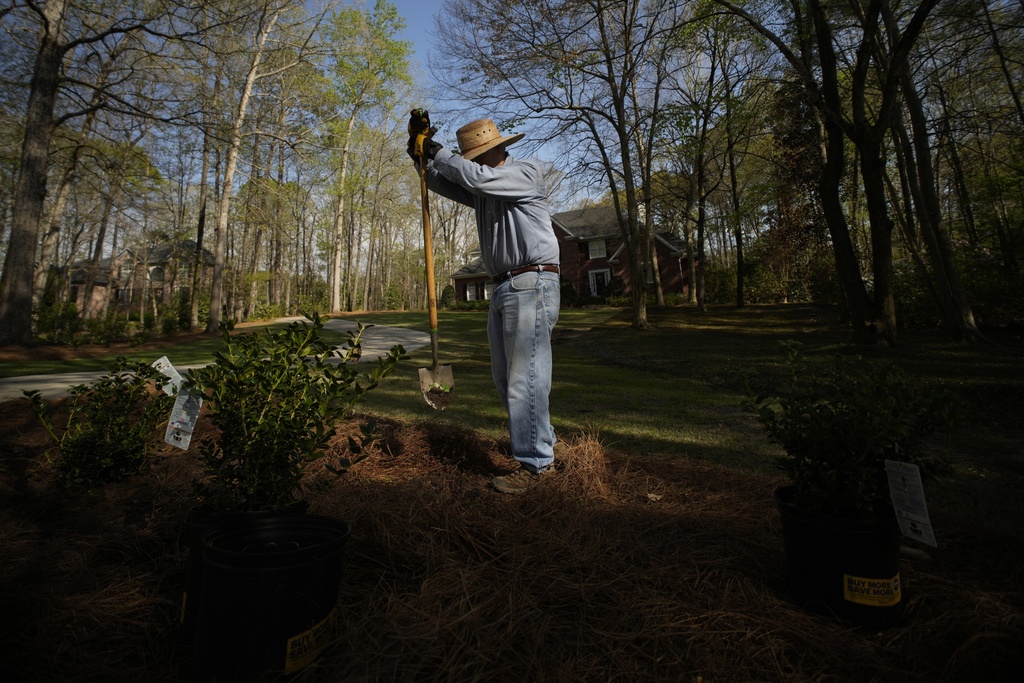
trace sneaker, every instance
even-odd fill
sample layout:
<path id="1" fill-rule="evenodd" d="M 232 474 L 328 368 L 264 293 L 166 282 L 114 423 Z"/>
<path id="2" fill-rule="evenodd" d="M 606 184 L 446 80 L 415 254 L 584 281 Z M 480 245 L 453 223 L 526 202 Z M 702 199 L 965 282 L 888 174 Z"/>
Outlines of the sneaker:
<path id="1" fill-rule="evenodd" d="M 525 467 L 521 467 L 517 470 L 507 475 L 496 476 L 491 480 L 490 485 L 498 492 L 507 494 L 516 495 L 524 493 L 543 478 L 547 477 L 555 471 L 552 466 L 539 473 L 534 473 Z"/>

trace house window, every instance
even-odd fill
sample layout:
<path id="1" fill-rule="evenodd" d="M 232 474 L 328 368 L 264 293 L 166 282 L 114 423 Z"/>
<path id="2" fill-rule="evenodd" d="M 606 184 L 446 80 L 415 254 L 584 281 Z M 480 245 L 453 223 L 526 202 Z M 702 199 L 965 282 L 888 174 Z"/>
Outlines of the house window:
<path id="1" fill-rule="evenodd" d="M 596 296 L 605 296 L 611 276 L 611 271 L 607 269 L 602 270 L 592 271 L 588 272 L 590 291 Z"/>
<path id="2" fill-rule="evenodd" d="M 596 259 L 605 258 L 607 255 L 605 240 L 592 240 L 588 242 L 588 255 L 590 259 Z"/>
<path id="3" fill-rule="evenodd" d="M 489 281 L 485 283 L 467 283 L 465 289 L 465 301 L 489 300 L 491 297 L 491 293 L 494 285 Z"/>

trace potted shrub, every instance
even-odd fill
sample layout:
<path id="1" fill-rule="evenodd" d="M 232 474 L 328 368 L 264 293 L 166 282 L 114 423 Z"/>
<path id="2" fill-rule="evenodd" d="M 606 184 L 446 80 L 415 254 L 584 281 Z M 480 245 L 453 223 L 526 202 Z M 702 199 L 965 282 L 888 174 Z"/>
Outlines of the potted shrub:
<path id="1" fill-rule="evenodd" d="M 780 513 L 793 593 L 799 603 L 813 611 L 826 613 L 863 626 L 888 626 L 902 617 L 904 603 L 899 570 L 901 535 L 892 505 L 885 463 L 889 460 L 916 465 L 924 479 L 940 470 L 943 462 L 927 449 L 930 437 L 943 426 L 951 427 L 955 403 L 949 393 L 918 388 L 896 364 L 837 355 L 831 362 L 813 369 L 801 356 L 797 342 L 786 342 L 787 374 L 781 381 L 756 389 L 757 380 L 746 376 L 747 408 L 756 412 L 770 439 L 786 451 L 777 461 L 791 481 L 775 491 L 775 500 Z"/>
<path id="2" fill-rule="evenodd" d="M 313 312 L 308 323 L 300 320 L 281 328 L 234 335 L 231 320 L 220 325 L 225 349 L 216 354 L 214 364 L 190 372 L 183 389 L 201 394 L 217 433 L 198 441 L 203 474 L 195 486 L 201 505 L 190 514 L 190 552 L 181 612 L 182 636 L 187 642 L 195 636 L 198 680 L 246 680 L 293 673 L 310 661 L 329 642 L 340 569 L 340 554 L 349 530 L 345 522 L 305 514 L 311 487 L 304 476 L 310 465 L 322 459 L 339 422 L 351 416 L 356 405 L 406 356 L 400 344 L 373 362 L 356 365 L 365 325 L 350 333 L 345 351 L 328 343 L 320 336 L 326 319 Z M 337 475 L 343 472 L 374 438 L 374 424 L 363 425 L 360 439 L 348 438 L 352 457 L 326 467 Z"/>

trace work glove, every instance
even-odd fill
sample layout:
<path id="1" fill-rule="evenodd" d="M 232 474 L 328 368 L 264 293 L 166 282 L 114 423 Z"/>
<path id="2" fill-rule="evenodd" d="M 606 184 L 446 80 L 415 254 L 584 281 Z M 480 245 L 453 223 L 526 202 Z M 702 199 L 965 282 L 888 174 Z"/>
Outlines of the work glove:
<path id="1" fill-rule="evenodd" d="M 417 149 L 417 140 L 422 138 L 422 155 L 429 159 L 434 159 L 437 153 L 443 146 L 431 139 L 437 129 L 430 126 L 429 113 L 424 108 L 418 108 L 411 111 L 408 127 L 409 137 L 407 152 L 414 160 L 420 160 L 421 150 Z"/>
<path id="2" fill-rule="evenodd" d="M 434 159 L 438 151 L 442 149 L 442 145 L 433 140 L 431 136 L 438 130 L 432 127 L 429 130 L 426 137 L 423 137 L 423 155 L 429 160 Z M 420 161 L 420 156 L 416 151 L 416 137 L 411 137 L 407 148 L 407 152 L 414 161 Z"/>

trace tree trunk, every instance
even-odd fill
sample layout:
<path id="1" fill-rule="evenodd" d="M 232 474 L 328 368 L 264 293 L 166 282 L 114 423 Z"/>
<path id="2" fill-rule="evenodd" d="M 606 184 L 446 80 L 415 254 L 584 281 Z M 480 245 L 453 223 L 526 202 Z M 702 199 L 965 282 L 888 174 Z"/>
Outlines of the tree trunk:
<path id="1" fill-rule="evenodd" d="M 218 332 L 220 322 L 223 293 L 223 281 L 226 257 L 227 232 L 229 223 L 233 181 L 242 140 L 242 133 L 249 102 L 263 57 L 265 43 L 277 20 L 280 10 L 276 9 L 271 16 L 261 28 L 257 41 L 257 47 L 241 93 L 238 109 L 232 129 L 226 160 L 224 178 L 216 228 L 215 261 L 211 293 L 210 312 L 205 332 L 210 334 Z"/>
<path id="2" fill-rule="evenodd" d="M 289 277 L 284 256 L 285 243 L 284 236 L 285 225 L 284 216 L 284 201 L 285 181 L 284 144 L 278 148 L 278 161 L 276 191 L 274 195 L 274 213 L 273 240 L 271 260 L 271 280 L 270 303 L 275 307 L 281 307 L 283 297 L 284 281 Z M 284 108 L 282 107 L 280 119 L 278 125 L 283 131 L 284 127 Z"/>
<path id="3" fill-rule="evenodd" d="M 953 137 L 952 128 L 945 91 L 941 84 L 937 82 L 936 86 L 942 114 L 941 130 L 945 133 L 950 157 L 950 164 L 953 170 L 954 180 L 959 205 L 963 215 L 964 229 L 972 245 L 977 244 L 979 239 L 973 211 L 973 201 L 966 182 L 966 177 L 958 148 L 958 143 Z"/>
<path id="4" fill-rule="evenodd" d="M 30 87 L 18 181 L 15 190 L 11 232 L 0 287 L 0 344 L 30 345 L 33 341 L 32 322 L 32 299 L 36 250 L 39 239 L 47 189 L 48 153 L 54 126 L 53 115 L 65 48 L 59 43 L 67 0 L 49 0 L 41 7 L 44 18 Z"/>
<path id="5" fill-rule="evenodd" d="M 1005 79 L 1008 91 L 1014 103 L 1020 123 L 1024 126 L 1024 106 L 1015 84 L 1016 80 L 1011 72 L 1008 59 L 999 39 L 998 34 L 992 21 L 988 2 L 978 2 L 983 13 L 991 42 L 999 61 L 1000 67 Z"/>
<path id="6" fill-rule="evenodd" d="M 115 258 L 117 251 L 120 234 L 124 219 L 124 211 L 118 211 L 115 217 L 111 243 L 111 256 L 108 264 L 107 279 L 108 283 L 107 294 L 103 304 L 102 316 L 107 317 L 109 306 L 113 303 L 115 306 L 115 314 L 118 300 L 118 296 L 115 283 L 119 281 L 118 275 L 119 267 L 118 263 Z"/>
<path id="7" fill-rule="evenodd" d="M 199 315 L 200 291 L 206 266 L 203 248 L 209 189 L 209 171 L 210 137 L 209 132 L 204 125 L 201 159 L 201 175 L 199 191 L 199 209 L 197 221 L 196 242 L 196 250 L 193 261 L 193 271 L 190 307 L 190 328 L 194 329 L 199 327 Z M 216 88 L 214 98 L 216 102 Z"/>
<path id="8" fill-rule="evenodd" d="M 114 169 L 107 195 L 104 201 L 93 252 L 86 273 L 82 317 L 89 319 L 98 317 L 98 312 L 93 303 L 93 298 L 96 278 L 102 256 L 107 227 L 110 217 L 119 194 L 119 188 L 122 171 L 119 163 Z"/>
<path id="9" fill-rule="evenodd" d="M 37 305 L 42 302 L 45 293 L 50 279 L 50 272 L 57 258 L 62 219 L 71 188 L 77 176 L 75 172 L 79 150 L 83 149 L 84 145 L 78 145 L 73 153 L 71 162 L 63 175 L 58 192 L 43 233 L 40 248 L 38 263 L 35 269 L 33 292 L 33 304 Z"/>
<path id="10" fill-rule="evenodd" d="M 726 121 L 727 153 L 732 203 L 732 215 L 731 220 L 733 227 L 735 243 L 736 267 L 736 305 L 739 309 L 745 305 L 744 286 L 743 236 L 739 187 L 736 161 L 735 156 L 735 142 L 732 124 L 732 89 L 728 71 L 723 66 L 723 75 L 726 86 Z"/>
<path id="11" fill-rule="evenodd" d="M 856 335 L 861 339 L 869 334 L 869 321 L 873 319 L 871 302 L 865 287 L 842 204 L 841 185 L 845 164 L 845 140 L 838 126 L 825 120 L 823 124 L 822 152 L 823 156 L 822 170 L 818 184 L 818 189 L 823 214 L 831 239 L 836 270 L 845 306 Z"/>
<path id="12" fill-rule="evenodd" d="M 918 217 L 936 279 L 936 290 L 943 301 L 942 308 L 945 313 L 945 325 L 956 340 L 970 341 L 976 339 L 979 335 L 971 307 L 967 298 L 953 252 L 952 244 L 942 216 L 939 198 L 936 192 L 936 181 L 931 159 L 927 123 L 922 102 L 910 75 L 905 70 L 903 78 L 903 91 L 914 134 L 913 140 L 916 162 Z"/>
<path id="13" fill-rule="evenodd" d="M 347 123 L 347 128 L 343 144 L 342 155 L 337 186 L 338 195 L 334 215 L 333 234 L 334 238 L 332 271 L 333 283 L 330 302 L 331 310 L 335 312 L 340 311 L 342 307 L 343 280 L 342 269 L 342 246 L 345 242 L 344 211 L 345 213 L 346 182 L 349 146 L 358 110 L 354 109 Z"/>
<path id="14" fill-rule="evenodd" d="M 648 258 L 652 271 L 655 286 L 656 302 L 658 306 L 665 306 L 665 298 L 660 270 L 660 265 L 657 252 L 657 239 L 653 227 L 653 213 L 648 209 L 645 213 L 646 228 L 645 229 L 648 235 Z"/>
<path id="15" fill-rule="evenodd" d="M 696 202 L 696 195 L 697 191 L 695 182 L 689 182 L 689 192 L 686 198 L 682 225 L 687 251 L 687 271 L 688 281 L 687 302 L 691 304 L 696 302 L 697 279 L 695 242 L 694 237 L 694 221 L 692 216 L 693 208 Z"/>
<path id="16" fill-rule="evenodd" d="M 706 243 L 706 202 L 707 198 L 704 186 L 705 178 L 703 153 L 698 155 L 697 186 L 696 254 L 696 298 L 698 310 L 704 313 L 707 309 L 705 285 Z"/>
<path id="17" fill-rule="evenodd" d="M 892 276 L 892 220 L 889 214 L 884 181 L 885 166 L 882 154 L 881 141 L 874 134 L 865 137 L 860 147 L 861 173 L 871 228 L 872 264 L 875 329 L 891 347 L 896 344 L 896 318 Z"/>
<path id="18" fill-rule="evenodd" d="M 39 260 L 35 273 L 33 297 L 33 304 L 39 304 L 47 284 L 50 269 L 55 260 L 63 216 L 70 191 L 78 176 L 78 166 L 90 135 L 96 116 L 96 107 L 99 103 L 101 90 L 97 87 L 90 102 L 91 109 L 86 116 L 78 136 L 78 141 L 72 153 L 67 166 L 62 175 L 56 198 L 48 218 L 40 249 Z"/>

